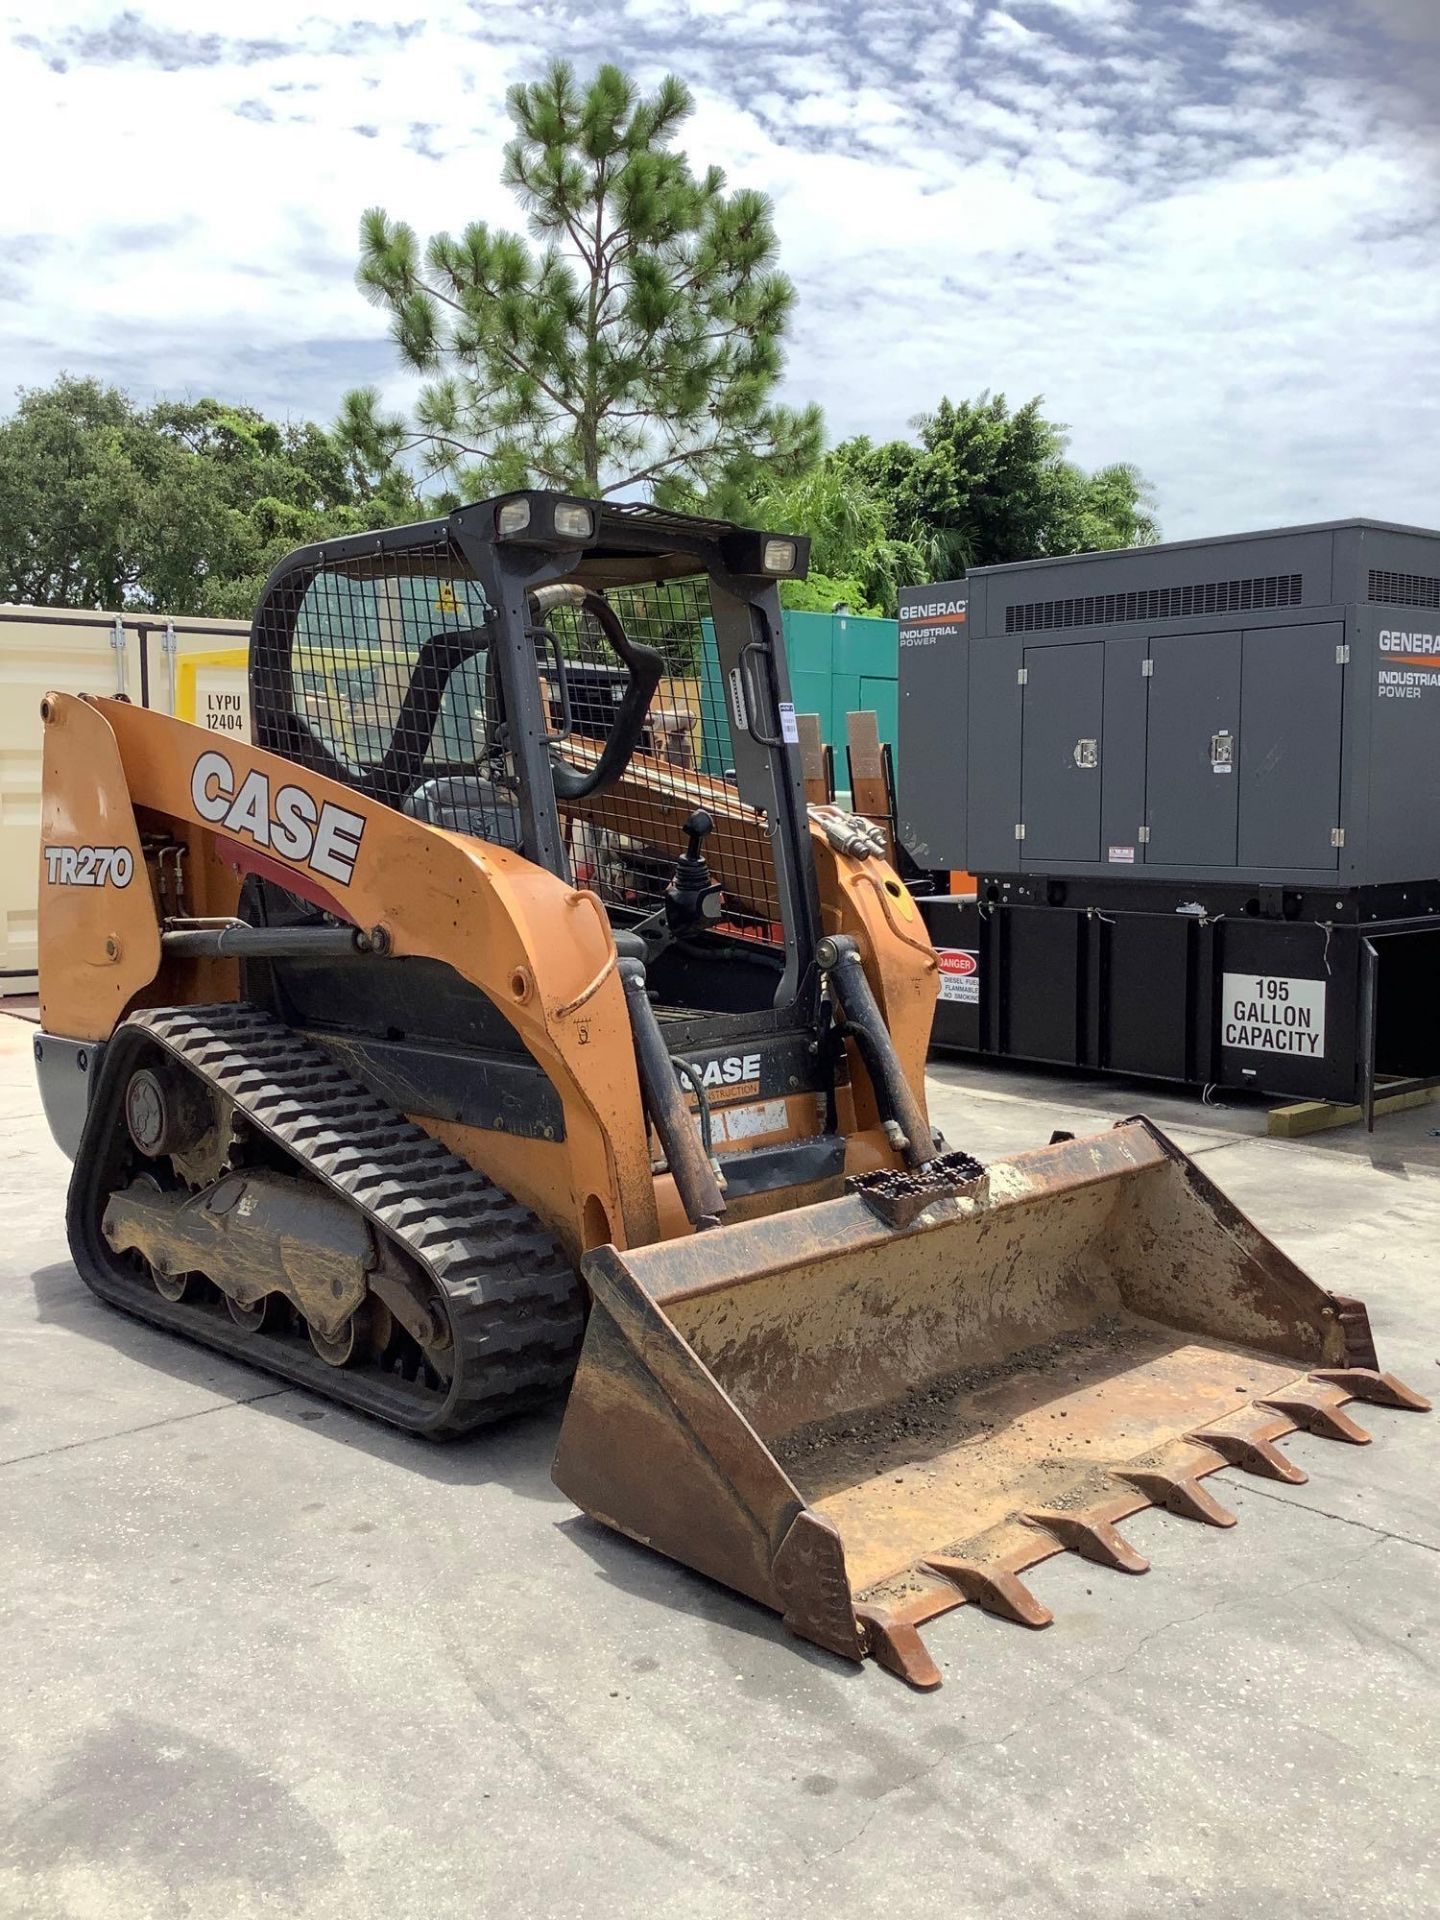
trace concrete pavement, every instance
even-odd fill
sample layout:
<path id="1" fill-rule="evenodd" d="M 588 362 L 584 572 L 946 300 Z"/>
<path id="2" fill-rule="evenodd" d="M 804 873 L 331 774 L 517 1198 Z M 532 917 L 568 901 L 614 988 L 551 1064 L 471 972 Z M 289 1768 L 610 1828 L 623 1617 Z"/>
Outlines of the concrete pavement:
<path id="1" fill-rule="evenodd" d="M 930 1697 L 791 1640 L 772 1616 L 577 1517 L 547 1477 L 558 1416 L 531 1419 L 446 1451 L 402 1438 L 100 1308 L 69 1265 L 62 1226 L 66 1165 L 44 1132 L 23 1023 L 0 1017 L 0 1322 L 6 1685 L 0 1691 L 4 1802 L 0 1913 L 36 1920 L 303 1917 L 604 1916 L 739 1920 L 793 1911 L 1095 1916 L 1412 1916 L 1440 1906 L 1436 1776 L 1440 1761 L 1440 1421 L 1364 1408 L 1377 1445 L 1363 1450 L 1298 1436 L 1286 1446 L 1313 1474 L 1304 1487 L 1219 1475 L 1241 1525 L 1223 1534 L 1151 1511 L 1125 1524 L 1154 1571 L 1128 1580 L 1062 1555 L 1029 1576 L 1057 1623 L 1037 1636 L 964 1608 L 926 1629 L 947 1685 Z M 953 1142 L 989 1156 L 1145 1107 L 1322 1282 L 1369 1300 L 1385 1365 L 1433 1395 L 1440 1351 L 1440 1107 L 1389 1117 L 1378 1132 L 1269 1142 L 1258 1107 L 1219 1111 L 1133 1089 L 939 1065 L 934 1110 Z"/>

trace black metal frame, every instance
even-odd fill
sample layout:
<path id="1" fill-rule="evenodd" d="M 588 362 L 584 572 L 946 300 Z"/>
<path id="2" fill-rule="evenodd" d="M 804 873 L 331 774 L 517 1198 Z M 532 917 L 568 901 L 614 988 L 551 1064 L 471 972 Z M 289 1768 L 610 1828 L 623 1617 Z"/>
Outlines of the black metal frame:
<path id="1" fill-rule="evenodd" d="M 1381 1086 L 1377 1068 L 1377 1047 L 1379 1036 L 1379 1000 L 1380 942 L 1425 932 L 1433 935 L 1436 931 L 1436 920 L 1418 918 L 1390 923 L 1363 934 L 1359 946 L 1359 1021 L 1361 1105 L 1367 1131 L 1374 1131 L 1377 1100 L 1423 1091 L 1440 1085 L 1440 1073 L 1388 1079 Z"/>
<path id="2" fill-rule="evenodd" d="M 980 875 L 977 897 L 922 896 L 920 910 L 937 947 L 973 951 L 978 959 L 977 997 L 969 1003 L 939 1002 L 931 1040 L 936 1049 L 1113 1074 L 1360 1107 L 1369 1127 L 1382 1100 L 1440 1085 L 1440 1016 L 1431 1017 L 1429 983 L 1440 960 L 1440 903 L 1435 885 L 1343 891 L 1206 887 L 1202 914 L 1192 892 L 1159 884 Z M 1221 977 L 1233 971 L 1324 978 L 1329 998 L 1324 1050 L 1312 1058 L 1241 1052 L 1221 1045 Z M 1398 965 L 1387 982 L 1382 964 L 1388 947 Z M 1422 911 L 1395 912 L 1403 893 Z"/>
<path id="3" fill-rule="evenodd" d="M 772 858 L 786 956 L 774 1003 L 782 1007 L 819 992 L 812 958 L 820 927 L 817 885 L 807 850 L 808 824 L 798 757 L 782 739 L 777 706 L 790 697 L 776 576 L 760 571 L 767 535 L 731 523 L 677 514 L 642 503 L 593 501 L 531 490 L 459 508 L 446 518 L 314 544 L 288 555 L 266 581 L 252 631 L 250 671 L 253 735 L 258 746 L 398 806 L 414 768 L 387 761 L 361 780 L 318 737 L 301 710 L 291 664 L 301 600 L 322 570 L 342 568 L 350 578 L 438 574 L 477 582 L 489 609 L 483 627 L 437 634 L 406 698 L 405 719 L 427 738 L 438 706 L 437 680 L 485 648 L 498 679 L 516 781 L 519 850 L 564 880 L 572 880 L 551 756 L 555 731 L 539 676 L 527 597 L 537 588 L 565 580 L 598 591 L 707 576 L 722 683 L 739 674 L 746 693 L 746 725 L 733 741 L 740 798 L 762 811 Z M 593 519 L 589 540 L 555 533 L 555 509 L 562 504 L 585 508 Z M 530 508 L 526 527 L 501 535 L 502 509 L 522 501 Z M 804 577 L 809 542 L 797 537 L 790 577 Z"/>

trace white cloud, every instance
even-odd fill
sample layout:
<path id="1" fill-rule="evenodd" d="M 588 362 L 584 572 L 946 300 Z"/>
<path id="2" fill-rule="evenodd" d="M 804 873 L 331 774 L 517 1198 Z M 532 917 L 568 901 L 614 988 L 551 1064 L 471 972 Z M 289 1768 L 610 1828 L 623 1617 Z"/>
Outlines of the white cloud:
<path id="1" fill-rule="evenodd" d="M 1124 28 L 1131 24 L 1135 14 L 1135 0 L 1023 0 L 1023 10 L 1029 13 L 1061 17 L 1090 28 Z"/>
<path id="2" fill-rule="evenodd" d="M 833 432 L 892 436 L 943 394 L 1044 392 L 1086 461 L 1134 458 L 1156 482 L 1166 532 L 1177 536 L 1353 511 L 1436 522 L 1430 439 L 1437 397 L 1434 146 L 1400 84 L 1423 52 L 1432 0 L 1365 0 L 1365 11 L 1275 0 L 950 0 L 572 0 L 434 0 L 408 21 L 391 0 L 249 0 L 242 11 L 208 0 L 55 0 L 0 19 L 9 109 L 0 124 L 0 389 L 91 369 L 145 391 L 216 391 L 280 410 L 330 416 L 347 384 L 379 376 L 402 395 L 383 322 L 352 287 L 356 220 L 375 201 L 427 232 L 475 217 L 517 223 L 498 181 L 506 86 L 563 49 L 583 68 L 614 56 L 648 82 L 673 67 L 698 94 L 688 151 L 773 194 L 785 261 L 801 292 L 786 392 L 824 404 Z"/>

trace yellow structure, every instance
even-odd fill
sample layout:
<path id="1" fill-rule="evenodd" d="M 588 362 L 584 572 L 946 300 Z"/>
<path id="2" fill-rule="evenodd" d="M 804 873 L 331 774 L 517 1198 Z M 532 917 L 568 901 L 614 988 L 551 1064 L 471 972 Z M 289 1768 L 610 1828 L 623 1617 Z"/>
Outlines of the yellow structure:
<path id="1" fill-rule="evenodd" d="M 170 621 L 162 614 L 132 614 L 0 605 L 0 994 L 26 994 L 35 990 L 42 746 L 41 698 L 47 690 L 117 696 L 207 725 L 201 711 L 226 712 L 238 692 L 243 715 L 249 623 L 192 618 Z M 243 733 L 231 736 L 248 740 L 248 716 Z"/>
<path id="2" fill-rule="evenodd" d="M 251 738 L 248 690 L 249 645 L 220 649 L 208 649 L 185 653 L 177 659 L 174 715 L 205 730 L 248 742 Z"/>

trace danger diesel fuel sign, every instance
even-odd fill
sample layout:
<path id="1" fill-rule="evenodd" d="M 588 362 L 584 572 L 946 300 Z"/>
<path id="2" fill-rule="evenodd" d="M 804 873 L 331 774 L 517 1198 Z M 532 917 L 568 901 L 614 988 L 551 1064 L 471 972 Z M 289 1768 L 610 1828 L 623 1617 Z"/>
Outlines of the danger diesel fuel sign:
<path id="1" fill-rule="evenodd" d="M 1223 975 L 1223 1015 L 1222 1044 L 1229 1048 L 1289 1054 L 1308 1058 L 1323 1055 L 1325 1037 L 1325 981 L 1275 976 L 1252 976 L 1227 973 Z"/>

